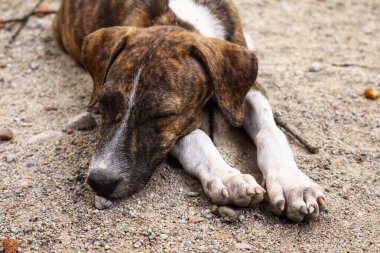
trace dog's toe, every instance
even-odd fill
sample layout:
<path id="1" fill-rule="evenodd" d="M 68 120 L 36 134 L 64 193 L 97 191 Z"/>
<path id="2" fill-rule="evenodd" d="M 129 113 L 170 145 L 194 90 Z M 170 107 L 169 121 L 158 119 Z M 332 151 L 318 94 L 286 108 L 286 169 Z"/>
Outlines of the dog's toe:
<path id="1" fill-rule="evenodd" d="M 265 191 L 256 181 L 252 176 L 247 174 L 243 174 L 236 170 L 232 173 L 225 173 L 217 175 L 216 177 L 208 181 L 207 185 L 205 188 L 205 192 L 213 203 L 221 205 L 230 205 L 230 204 L 242 207 L 245 207 L 251 205 L 256 204 L 262 201 Z"/>

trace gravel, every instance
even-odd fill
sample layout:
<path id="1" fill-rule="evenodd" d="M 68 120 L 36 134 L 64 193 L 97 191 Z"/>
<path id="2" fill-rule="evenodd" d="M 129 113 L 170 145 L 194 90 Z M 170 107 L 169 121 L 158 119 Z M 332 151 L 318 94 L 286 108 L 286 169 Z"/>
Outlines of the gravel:
<path id="1" fill-rule="evenodd" d="M 378 0 L 315 1 L 311 0 L 266 1 L 237 0 L 247 33 L 253 38 L 259 63 L 259 80 L 267 89 L 271 102 L 287 123 L 295 128 L 313 144 L 321 146 L 321 153 L 311 156 L 292 137 L 288 136 L 297 163 L 302 170 L 322 186 L 326 191 L 329 208 L 317 222 L 295 224 L 273 215 L 267 203 L 250 208 L 231 208 L 239 214 L 238 222 L 225 222 L 221 216 L 209 212 L 211 205 L 203 193 L 199 182 L 185 173 L 173 158 L 158 168 L 145 188 L 131 197 L 113 201 L 112 207 L 105 210 L 94 209 L 94 193 L 86 183 L 89 162 L 99 139 L 99 131 L 74 131 L 71 135 L 60 132 L 72 117 L 86 111 L 92 89 L 92 80 L 85 70 L 58 49 L 51 39 L 50 32 L 40 25 L 32 25 L 35 20 L 50 21 L 52 16 L 41 18 L 33 17 L 14 43 L 7 46 L 10 37 L 17 27 L 0 30 L 0 60 L 7 68 L 0 68 L 0 129 L 9 128 L 15 135 L 13 141 L 0 141 L 0 238 L 17 238 L 21 252 L 104 252 L 109 247 L 108 252 L 327 252 L 378 252 L 380 247 L 380 199 L 379 100 L 372 101 L 365 98 L 362 92 L 368 87 L 379 89 L 380 71 L 378 52 L 380 48 L 379 7 Z M 214 141 L 228 164 L 254 176 L 260 183 L 263 176 L 257 171 L 256 150 L 249 138 L 239 129 L 235 130 L 218 120 L 215 130 Z M 37 1 L 5 0 L 0 3 L 1 19 L 19 17 L 28 12 Z M 29 139 L 37 134 L 58 129 L 59 133 L 41 142 L 29 144 Z M 323 63 L 322 70 L 316 73 L 307 71 L 313 61 Z M 355 63 L 370 67 L 335 67 L 333 64 Z M 15 162 L 7 163 L 4 158 L 8 153 L 17 155 Z M 51 7 L 56 8 L 60 1 L 45 0 Z M 29 66 L 33 62 L 39 63 L 39 69 L 33 72 Z M 200 197 L 187 197 L 186 192 L 200 192 Z M 370 35 L 363 31 L 363 25 L 372 27 Z M 45 106 L 54 106 L 57 110 L 45 110 Z M 169 239 L 163 240 L 161 234 L 167 235 Z"/>

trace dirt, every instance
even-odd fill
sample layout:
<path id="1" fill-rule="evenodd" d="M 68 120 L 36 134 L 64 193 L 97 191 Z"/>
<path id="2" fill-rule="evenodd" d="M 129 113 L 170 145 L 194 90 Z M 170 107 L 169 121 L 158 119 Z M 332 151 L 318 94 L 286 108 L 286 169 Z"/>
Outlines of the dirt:
<path id="1" fill-rule="evenodd" d="M 283 119 L 302 133 L 312 143 L 322 147 L 319 155 L 310 155 L 292 138 L 288 136 L 299 167 L 308 175 L 323 186 L 326 192 L 329 207 L 317 222 L 295 224 L 272 215 L 265 203 L 249 209 L 238 209 L 240 222 L 226 223 L 211 213 L 211 206 L 197 181 L 186 174 L 173 159 L 159 167 L 145 189 L 131 197 L 115 202 L 109 210 L 95 210 L 93 193 L 85 183 L 88 164 L 98 139 L 98 130 L 68 134 L 62 132 L 69 120 L 86 110 L 92 87 L 90 76 L 69 57 L 60 51 L 52 39 L 48 29 L 52 16 L 41 18 L 33 17 L 14 43 L 8 46 L 9 39 L 17 27 L 0 30 L 0 127 L 13 130 L 14 140 L 0 143 L 0 238 L 18 238 L 20 252 L 241 252 L 380 252 L 380 100 L 368 100 L 363 95 L 364 88 L 371 87 L 380 90 L 380 2 L 376 0 L 316 1 L 236 0 L 247 32 L 252 36 L 260 63 L 259 81 L 267 88 L 273 106 Z M 255 159 L 255 148 L 244 134 L 221 123 L 215 142 L 229 163 L 260 178 Z M 1 18 L 17 17 L 30 10 L 37 1 L 3 0 L 0 5 Z M 44 131 L 54 131 L 54 137 L 35 143 L 30 141 L 31 137 Z M 50 8 L 58 8 L 59 0 L 48 0 Z M 200 196 L 190 196 L 189 192 L 200 192 Z"/>

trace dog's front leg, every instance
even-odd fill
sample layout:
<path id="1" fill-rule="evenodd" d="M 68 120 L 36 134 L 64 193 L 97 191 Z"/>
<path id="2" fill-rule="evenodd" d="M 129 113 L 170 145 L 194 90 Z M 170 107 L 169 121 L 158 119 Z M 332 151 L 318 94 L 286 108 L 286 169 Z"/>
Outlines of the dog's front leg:
<path id="1" fill-rule="evenodd" d="M 210 198 L 213 203 L 221 205 L 227 205 L 232 204 L 238 206 L 246 206 L 258 203 L 263 200 L 264 189 L 260 186 L 252 176 L 248 174 L 243 174 L 238 170 L 230 166 L 224 161 L 219 152 L 209 137 L 202 130 L 196 130 L 191 133 L 181 138 L 175 145 L 171 151 L 172 155 L 177 158 L 184 168 L 186 172 L 198 178 L 202 184 L 205 194 Z"/>
<path id="2" fill-rule="evenodd" d="M 319 211 L 325 207 L 325 199 L 321 187 L 299 170 L 295 162 L 293 155 L 286 138 L 282 131 L 276 126 L 270 105 L 266 97 L 258 91 L 250 91 L 247 95 L 245 101 L 245 114 L 244 127 L 255 143 L 257 147 L 258 166 L 263 174 L 264 182 L 271 208 L 275 214 L 280 215 L 284 214 L 290 219 L 297 222 L 301 222 L 304 218 L 309 219 L 316 219 L 319 215 Z"/>

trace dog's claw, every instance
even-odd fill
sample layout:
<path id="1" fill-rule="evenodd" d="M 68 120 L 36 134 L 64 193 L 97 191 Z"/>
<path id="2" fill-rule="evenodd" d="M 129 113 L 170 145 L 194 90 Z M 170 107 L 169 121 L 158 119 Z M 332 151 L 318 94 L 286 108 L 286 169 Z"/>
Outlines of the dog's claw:
<path id="1" fill-rule="evenodd" d="M 307 206 L 301 206 L 300 211 L 299 209 L 300 214 L 306 215 L 307 213 L 308 215 L 308 211 L 306 207 Z"/>
<path id="2" fill-rule="evenodd" d="M 326 203 L 324 198 L 323 197 L 319 197 L 317 200 L 319 205 L 320 205 L 320 210 L 323 211 L 326 207 Z"/>
<path id="3" fill-rule="evenodd" d="M 285 209 L 285 200 L 281 200 L 277 202 L 276 206 L 282 213 Z"/>
<path id="4" fill-rule="evenodd" d="M 225 189 L 222 189 L 221 194 L 224 198 L 228 198 L 229 196 L 229 194 L 227 188 L 223 188 Z"/>
<path id="5" fill-rule="evenodd" d="M 259 195 L 261 193 L 257 194 L 256 189 L 252 188 L 247 188 L 246 193 L 249 197 L 250 196 Z"/>

